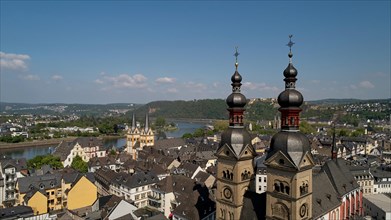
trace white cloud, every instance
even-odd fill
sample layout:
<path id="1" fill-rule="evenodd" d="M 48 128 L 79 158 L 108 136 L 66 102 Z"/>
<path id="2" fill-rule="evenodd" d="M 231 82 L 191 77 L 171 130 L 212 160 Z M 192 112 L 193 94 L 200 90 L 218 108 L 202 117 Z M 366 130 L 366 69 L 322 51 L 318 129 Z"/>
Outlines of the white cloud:
<path id="1" fill-rule="evenodd" d="M 186 89 L 190 89 L 194 91 L 200 92 L 208 88 L 207 87 L 205 84 L 192 82 L 186 82 L 188 83 L 184 83 L 184 86 Z"/>
<path id="2" fill-rule="evenodd" d="M 310 80 L 310 83 L 317 84 L 321 83 L 320 82 L 320 80 Z"/>
<path id="3" fill-rule="evenodd" d="M 173 83 L 177 80 L 175 78 L 163 77 L 162 78 L 158 78 L 154 81 L 157 83 Z"/>
<path id="4" fill-rule="evenodd" d="M 107 84 L 106 88 L 101 88 L 107 90 L 111 88 L 145 88 L 147 85 L 147 78 L 141 74 L 137 74 L 132 76 L 128 74 L 121 74 L 117 76 L 112 76 L 104 75 L 103 78 L 95 80 L 95 83 L 100 84 Z"/>
<path id="5" fill-rule="evenodd" d="M 359 83 L 359 87 L 367 89 L 370 89 L 376 87 L 369 81 L 363 81 Z"/>
<path id="6" fill-rule="evenodd" d="M 371 89 L 375 87 L 370 81 L 364 80 L 366 81 L 361 81 L 360 83 L 356 84 L 357 85 L 352 84 L 348 87 L 351 89 Z"/>
<path id="7" fill-rule="evenodd" d="M 55 81 L 59 81 L 63 79 L 63 77 L 59 75 L 54 75 L 50 78 Z"/>
<path id="8" fill-rule="evenodd" d="M 104 81 L 100 79 L 96 79 L 94 82 L 98 84 L 103 84 L 104 82 Z"/>
<path id="9" fill-rule="evenodd" d="M 21 54 L 9 54 L 2 52 L 0 52 L 0 67 L 5 69 L 16 70 L 27 70 L 27 66 L 26 61 L 30 59 L 30 57 L 29 55 Z"/>
<path id="10" fill-rule="evenodd" d="M 269 91 L 278 92 L 280 89 L 274 86 L 267 85 L 266 83 L 258 83 L 247 82 L 243 83 L 243 88 L 245 89 L 261 91 Z"/>
<path id="11" fill-rule="evenodd" d="M 18 77 L 22 79 L 24 80 L 35 81 L 40 80 L 39 76 L 37 75 L 27 74 L 29 75 L 22 75 Z"/>
<path id="12" fill-rule="evenodd" d="M 178 90 L 175 88 L 170 88 L 166 90 L 168 91 L 166 92 L 173 93 L 178 93 Z"/>

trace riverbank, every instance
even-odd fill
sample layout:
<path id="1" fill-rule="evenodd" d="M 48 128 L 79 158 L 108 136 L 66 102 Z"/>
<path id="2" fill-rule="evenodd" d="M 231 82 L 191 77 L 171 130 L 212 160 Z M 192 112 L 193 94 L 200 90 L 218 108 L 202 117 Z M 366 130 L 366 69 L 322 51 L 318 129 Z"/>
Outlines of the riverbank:
<path id="1" fill-rule="evenodd" d="M 72 141 L 77 137 L 69 137 L 65 138 L 61 138 L 42 140 L 37 140 L 25 142 L 15 143 L 8 143 L 0 142 L 0 150 L 3 149 L 21 149 L 30 147 L 34 147 L 52 145 L 56 145 L 60 143 L 62 142 L 60 141 Z"/>

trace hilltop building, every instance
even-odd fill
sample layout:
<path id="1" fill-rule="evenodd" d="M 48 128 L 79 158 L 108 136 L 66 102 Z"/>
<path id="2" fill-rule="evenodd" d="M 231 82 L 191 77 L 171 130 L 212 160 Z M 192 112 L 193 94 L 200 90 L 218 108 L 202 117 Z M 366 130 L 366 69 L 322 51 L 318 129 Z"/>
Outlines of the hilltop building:
<path id="1" fill-rule="evenodd" d="M 126 150 L 132 157 L 135 161 L 138 157 L 138 151 L 142 150 L 145 146 L 154 146 L 154 133 L 150 127 L 149 124 L 149 118 L 148 114 L 146 114 L 145 121 L 145 125 L 143 129 L 139 129 L 136 125 L 135 115 L 133 113 L 132 120 L 132 125 L 130 129 L 128 130 L 127 135 Z"/>

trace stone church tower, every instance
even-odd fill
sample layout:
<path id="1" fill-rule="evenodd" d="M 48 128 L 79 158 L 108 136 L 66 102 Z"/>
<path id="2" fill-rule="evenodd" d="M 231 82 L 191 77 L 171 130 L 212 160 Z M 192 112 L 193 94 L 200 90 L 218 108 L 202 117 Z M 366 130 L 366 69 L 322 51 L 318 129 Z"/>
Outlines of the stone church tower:
<path id="1" fill-rule="evenodd" d="M 148 113 L 146 116 L 144 129 L 139 129 L 136 125 L 135 115 L 133 113 L 132 120 L 132 125 L 127 134 L 126 149 L 127 153 L 131 155 L 133 159 L 137 160 L 137 152 L 138 150 L 142 150 L 144 146 L 154 146 L 154 134 L 152 130 L 149 126 L 149 120 Z"/>
<path id="2" fill-rule="evenodd" d="M 278 102 L 280 106 L 279 110 L 281 113 L 281 130 L 276 134 L 272 138 L 269 151 L 266 158 L 265 165 L 267 166 L 266 219 L 285 219 L 289 220 L 312 219 L 312 169 L 314 162 L 310 150 L 310 146 L 308 138 L 299 131 L 299 115 L 303 101 L 303 97 L 301 93 L 295 89 L 297 72 L 292 63 L 292 55 L 291 48 L 294 43 L 290 40 L 288 44 L 290 48 L 288 66 L 283 73 L 285 77 L 285 90 L 281 92 L 278 98 Z"/>
<path id="3" fill-rule="evenodd" d="M 241 219 L 240 215 L 243 207 L 243 195 L 250 186 L 250 182 L 254 177 L 254 171 L 253 160 L 255 156 L 255 150 L 251 143 L 250 135 L 244 127 L 243 118 L 243 114 L 247 100 L 245 96 L 240 91 L 242 78 L 237 70 L 238 66 L 237 57 L 240 54 L 236 51 L 235 55 L 236 57 L 236 70 L 231 78 L 232 84 L 232 93 L 227 97 L 226 102 L 228 106 L 229 116 L 229 128 L 222 133 L 220 145 L 216 153 L 217 159 L 217 180 L 216 203 L 216 218 L 231 220 Z"/>

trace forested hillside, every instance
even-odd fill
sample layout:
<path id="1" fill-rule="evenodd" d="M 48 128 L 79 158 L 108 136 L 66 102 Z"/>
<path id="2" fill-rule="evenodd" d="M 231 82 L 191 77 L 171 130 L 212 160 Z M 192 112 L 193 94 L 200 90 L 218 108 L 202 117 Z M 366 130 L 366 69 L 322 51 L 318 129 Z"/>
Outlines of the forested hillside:
<path id="1" fill-rule="evenodd" d="M 227 106 L 224 99 L 207 99 L 203 100 L 181 101 L 158 101 L 152 102 L 140 107 L 135 111 L 136 115 L 143 115 L 148 111 L 151 117 L 155 117 L 159 116 L 167 118 L 179 118 L 202 119 L 227 119 L 228 112 L 226 111 Z"/>

